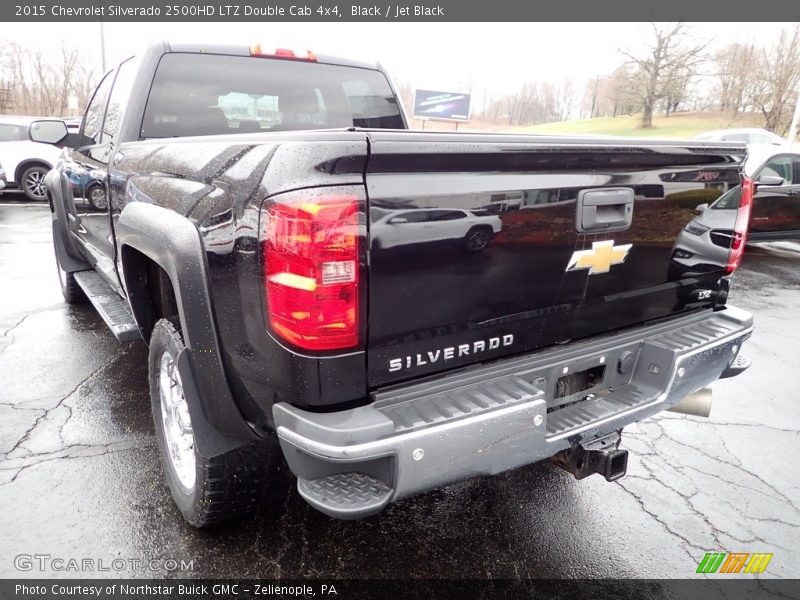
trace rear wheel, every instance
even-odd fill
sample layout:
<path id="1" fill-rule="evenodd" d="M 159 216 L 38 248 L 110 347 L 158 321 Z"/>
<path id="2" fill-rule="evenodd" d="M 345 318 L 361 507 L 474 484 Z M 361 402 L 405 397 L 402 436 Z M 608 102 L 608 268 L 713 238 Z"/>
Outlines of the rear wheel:
<path id="1" fill-rule="evenodd" d="M 478 252 L 483 250 L 488 246 L 492 233 L 491 229 L 487 227 L 474 227 L 470 229 L 465 237 L 464 242 L 466 250 L 470 252 Z"/>
<path id="2" fill-rule="evenodd" d="M 108 202 L 106 192 L 104 186 L 101 184 L 94 184 L 88 189 L 87 198 L 92 208 L 96 210 L 105 211 L 108 207 Z"/>
<path id="3" fill-rule="evenodd" d="M 24 170 L 20 179 L 21 187 L 27 198 L 34 201 L 47 201 L 47 189 L 44 181 L 45 177 L 49 170 L 48 168 L 40 165 L 35 165 Z"/>
<path id="4" fill-rule="evenodd" d="M 156 324 L 151 335 L 149 355 L 149 376 L 151 403 L 158 449 L 165 469 L 166 479 L 174 500 L 186 520 L 195 527 L 202 527 L 250 514 L 261 507 L 268 481 L 277 473 L 277 446 L 265 442 L 251 442 L 214 457 L 206 458 L 199 453 L 195 441 L 195 431 L 191 411 L 184 392 L 184 382 L 193 374 L 179 370 L 177 358 L 185 347 L 179 325 L 171 320 L 161 319 Z"/>

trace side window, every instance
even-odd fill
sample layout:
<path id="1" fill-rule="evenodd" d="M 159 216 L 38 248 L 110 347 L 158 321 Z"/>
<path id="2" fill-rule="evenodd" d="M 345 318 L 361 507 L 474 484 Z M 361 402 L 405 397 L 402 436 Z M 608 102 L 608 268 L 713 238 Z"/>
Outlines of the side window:
<path id="1" fill-rule="evenodd" d="M 721 196 L 709 207 L 713 209 L 734 209 L 739 208 L 741 196 L 741 187 L 737 185 Z"/>
<path id="2" fill-rule="evenodd" d="M 796 157 L 792 159 L 792 174 L 791 185 L 800 185 L 800 157 Z"/>
<path id="3" fill-rule="evenodd" d="M 111 73 L 107 73 L 97 88 L 87 108 L 83 121 L 82 132 L 84 137 L 85 145 L 90 145 L 88 138 L 95 144 L 100 143 L 102 122 L 104 114 L 105 102 L 112 83 L 112 77 Z"/>
<path id="4" fill-rule="evenodd" d="M 460 211 L 450 210 L 439 210 L 437 211 L 432 211 L 433 215 L 432 214 L 431 220 L 446 221 L 462 219 L 466 217 L 465 213 Z"/>
<path id="5" fill-rule="evenodd" d="M 25 128 L 17 125 L 5 124 L 0 124 L 0 141 L 19 141 L 28 139 L 27 137 Z"/>
<path id="6" fill-rule="evenodd" d="M 428 211 L 420 210 L 404 212 L 397 215 L 397 216 L 405 219 L 409 223 L 421 223 L 429 220 Z"/>
<path id="7" fill-rule="evenodd" d="M 793 161 L 791 157 L 787 156 L 780 156 L 772 159 L 761 169 L 758 175 L 759 177 L 765 175 L 782 177 L 784 179 L 784 183 L 788 185 L 793 183 Z"/>
<path id="8" fill-rule="evenodd" d="M 135 58 L 130 58 L 121 64 L 117 71 L 114 81 L 107 108 L 103 125 L 103 130 L 100 139 L 100 143 L 108 143 L 112 142 L 118 132 L 120 121 L 130 95 L 137 70 L 137 62 Z"/>

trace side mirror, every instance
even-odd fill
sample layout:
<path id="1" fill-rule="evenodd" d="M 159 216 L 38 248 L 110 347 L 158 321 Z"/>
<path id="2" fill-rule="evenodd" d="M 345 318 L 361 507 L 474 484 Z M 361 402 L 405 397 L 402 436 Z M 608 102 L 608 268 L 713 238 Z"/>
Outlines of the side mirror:
<path id="1" fill-rule="evenodd" d="M 765 186 L 776 187 L 784 185 L 784 180 L 782 177 L 774 175 L 763 175 L 757 179 L 755 183 L 755 187 Z"/>
<path id="2" fill-rule="evenodd" d="M 709 204 L 707 203 L 703 203 L 697 206 L 696 205 L 695 212 L 697 214 L 702 214 L 707 208 L 708 210 Z"/>
<path id="3" fill-rule="evenodd" d="M 402 217 L 392 217 L 394 218 L 389 219 L 388 223 L 393 225 L 396 224 L 403 224 L 408 222 L 406 218 Z"/>
<path id="4" fill-rule="evenodd" d="M 29 132 L 29 136 L 32 141 L 49 144 L 57 144 L 66 138 L 68 134 L 68 130 L 65 122 L 61 120 L 38 120 L 31 123 Z"/>

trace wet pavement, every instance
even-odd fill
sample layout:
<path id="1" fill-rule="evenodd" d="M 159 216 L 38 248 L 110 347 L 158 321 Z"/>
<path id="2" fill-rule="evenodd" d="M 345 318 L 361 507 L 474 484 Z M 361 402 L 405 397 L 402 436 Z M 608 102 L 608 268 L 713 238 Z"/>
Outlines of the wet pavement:
<path id="1" fill-rule="evenodd" d="M 47 207 L 0 200 L 0 507 L 0 577 L 78 576 L 331 577 L 438 577 L 690 577 L 707 551 L 775 553 L 765 576 L 800 577 L 800 463 L 795 459 L 800 438 L 800 354 L 800 245 L 784 243 L 749 248 L 733 287 L 731 303 L 755 312 L 756 332 L 743 349 L 754 364 L 743 376 L 715 383 L 712 415 L 709 420 L 667 413 L 626 429 L 623 443 L 631 452 L 627 477 L 611 484 L 596 476 L 579 482 L 546 462 L 498 476 L 475 479 L 393 505 L 376 517 L 354 522 L 334 521 L 310 508 L 299 498 L 290 475 L 272 491 L 263 511 L 253 519 L 200 531 L 187 526 L 171 502 L 155 449 L 146 378 L 146 346 L 141 342 L 119 345 L 90 306 L 68 306 L 62 300 L 56 276 Z M 14 557 L 39 553 L 55 558 L 92 558 L 95 568 L 121 558 L 126 567 L 91 573 L 59 572 L 50 564 L 26 572 L 16 569 Z M 192 562 L 191 569 L 180 571 L 170 560 Z"/>

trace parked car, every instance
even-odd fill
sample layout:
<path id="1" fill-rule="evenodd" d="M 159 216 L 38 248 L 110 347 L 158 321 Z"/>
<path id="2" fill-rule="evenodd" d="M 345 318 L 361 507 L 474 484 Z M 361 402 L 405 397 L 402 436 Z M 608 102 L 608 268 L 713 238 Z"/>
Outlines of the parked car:
<path id="1" fill-rule="evenodd" d="M 41 143 L 32 141 L 30 137 L 30 125 L 38 119 L 34 117 L 18 117 L 0 116 L 0 160 L 6 168 L 8 189 L 21 189 L 29 200 L 42 201 L 47 200 L 45 181 L 45 176 L 55 163 L 61 153 L 61 149 L 53 144 Z"/>
<path id="2" fill-rule="evenodd" d="M 749 226 L 748 239 L 752 241 L 793 240 L 800 239 L 800 153 L 778 148 L 751 148 L 743 171 L 756 182 L 756 191 Z M 732 196 L 727 202 L 728 206 L 734 204 L 738 198 Z"/>
<path id="3" fill-rule="evenodd" d="M 5 189 L 7 182 L 6 175 L 3 167 L 1 163 L 0 166 L 0 194 Z"/>
<path id="4" fill-rule="evenodd" d="M 760 128 L 739 128 L 737 129 L 724 129 L 709 131 L 696 135 L 695 139 L 714 141 L 728 141 L 743 142 L 747 144 L 763 144 L 782 145 L 787 143 L 787 140 L 770 131 Z"/>
<path id="5" fill-rule="evenodd" d="M 751 148 L 742 172 L 753 181 L 754 191 L 746 241 L 800 240 L 800 153 L 773 147 Z M 686 277 L 715 270 L 726 264 L 732 242 L 742 243 L 743 240 L 735 240 L 735 227 L 743 189 L 739 185 L 730 189 L 713 202 L 700 204 L 696 208 L 697 215 L 680 233 L 675 244 L 670 269 L 673 277 Z"/>
<path id="6" fill-rule="evenodd" d="M 743 246 L 731 244 L 725 264 L 693 278 L 669 281 L 666 276 L 676 232 L 694 216 L 692 208 L 668 199 L 674 190 L 707 190 L 738 175 L 746 149 L 741 143 L 409 132 L 401 103 L 380 65 L 316 55 L 242 47 L 161 43 L 120 64 L 102 79 L 88 106 L 78 139 L 48 176 L 55 250 L 62 292 L 67 303 L 90 300 L 118 339 L 148 342 L 148 380 L 157 445 L 172 496 L 189 524 L 202 526 L 261 510 L 278 519 L 264 492 L 287 464 L 297 477 L 297 491 L 313 507 L 333 517 L 351 519 L 375 514 L 396 500 L 481 474 L 494 474 L 549 458 L 579 479 L 597 472 L 612 482 L 627 472 L 627 453 L 620 445 L 622 428 L 667 409 L 698 414 L 710 405 L 693 393 L 719 378 L 737 376 L 750 364 L 739 352 L 753 330 L 751 314 L 727 304 L 730 278 L 742 258 Z M 77 203 L 70 186 L 57 185 L 68 171 L 104 171 L 111 201 L 103 212 Z M 371 250 L 382 229 L 409 226 L 409 216 L 440 211 L 458 218 L 425 220 L 431 230 L 406 242 L 404 256 Z M 499 232 L 486 252 L 429 252 L 428 239 L 459 239 L 477 224 Z M 475 213 L 496 193 L 526 201 L 524 207 L 479 218 Z M 753 187 L 747 178 L 732 227 L 736 240 L 745 237 Z M 63 121 L 37 123 L 34 139 L 59 144 L 69 134 Z M 689 181 L 659 180 L 658 173 L 684 171 Z M 242 133 L 243 111 L 253 109 L 254 122 Z M 452 231 L 453 220 L 473 225 Z"/>
<path id="7" fill-rule="evenodd" d="M 108 203 L 106 189 L 106 184 L 104 180 L 105 172 L 101 170 L 81 170 L 68 173 L 68 177 L 75 199 L 82 198 L 88 203 L 90 207 L 96 210 L 104 210 L 108 208 Z"/>
<path id="8" fill-rule="evenodd" d="M 477 252 L 485 249 L 494 235 L 500 232 L 502 225 L 501 219 L 495 215 L 477 215 L 470 211 L 458 209 L 426 209 L 384 210 L 375 207 L 372 211 L 373 218 L 371 227 L 372 249 L 387 249 L 403 246 L 435 242 L 458 242 L 466 251 Z"/>
<path id="9" fill-rule="evenodd" d="M 695 208 L 698 215 L 681 230 L 673 247 L 672 258 L 669 268 L 669 276 L 671 280 L 699 275 L 724 269 L 728 263 L 741 196 L 739 185 L 726 192 L 710 205 L 705 203 Z"/>

